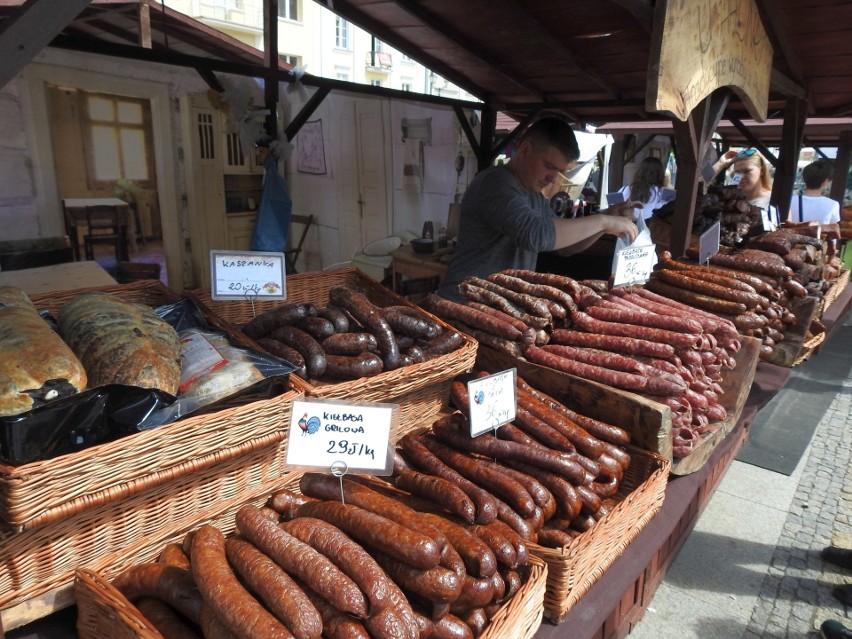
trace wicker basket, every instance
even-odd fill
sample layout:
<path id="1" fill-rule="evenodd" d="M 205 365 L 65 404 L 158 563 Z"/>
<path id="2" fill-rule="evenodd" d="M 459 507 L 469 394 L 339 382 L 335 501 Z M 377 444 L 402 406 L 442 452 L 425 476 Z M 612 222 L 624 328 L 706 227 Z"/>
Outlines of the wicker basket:
<path id="1" fill-rule="evenodd" d="M 32 606 L 33 600 L 44 597 L 45 601 L 57 600 L 72 603 L 67 595 L 73 591 L 74 571 L 81 566 L 93 567 L 109 579 L 130 563 L 153 561 L 166 543 L 180 539 L 185 532 L 228 512 L 230 522 L 239 505 L 254 500 L 260 502 L 286 481 L 289 472 L 294 475 L 301 470 L 285 468 L 284 447 L 274 444 L 274 436 L 268 435 L 266 439 L 244 443 L 244 454 L 225 462 L 173 478 L 169 482 L 96 507 L 86 509 L 53 524 L 18 533 L 10 532 L 0 535 L 0 560 L 4 569 L 0 573 L 0 607 L 4 626 L 8 629 L 37 619 L 51 611 L 42 606 Z"/>
<path id="2" fill-rule="evenodd" d="M 263 446 L 271 446 L 283 440 L 290 417 L 292 401 L 303 396 L 306 385 L 296 376 L 291 376 L 291 390 L 275 398 L 186 419 L 52 459 L 15 466 L 0 463 L 0 517 L 20 532 L 73 516 L 80 511 L 108 503 L 187 474 L 219 464 Z M 105 291 L 127 301 L 155 306 L 175 301 L 181 298 L 157 281 L 143 281 L 135 283 L 92 289 L 83 289 L 33 296 L 33 304 L 56 314 L 66 302 L 84 291 Z M 252 346 L 252 342 L 237 332 L 232 332 L 232 339 L 237 345 Z M 207 319 L 216 328 L 234 331 L 208 312 Z"/>
<path id="3" fill-rule="evenodd" d="M 633 461 L 625 473 L 617 497 L 621 499 L 620 503 L 591 529 L 574 539 L 572 543 L 559 549 L 548 548 L 530 543 L 531 553 L 543 559 L 548 564 L 547 587 L 544 599 L 544 615 L 556 623 L 561 622 L 572 608 L 623 552 L 662 507 L 671 462 L 656 454 L 632 447 L 627 447 Z"/>
<path id="4" fill-rule="evenodd" d="M 78 610 L 77 630 L 80 639 L 101 639 L 106 636 L 115 639 L 163 639 L 163 637 L 131 603 L 109 583 L 101 571 L 89 569 L 77 570 L 75 588 Z M 531 571 L 529 580 L 496 614 L 480 637 L 484 639 L 532 639 L 539 628 L 543 615 L 543 600 L 545 592 L 547 565 L 537 557 L 530 557 Z"/>
<path id="5" fill-rule="evenodd" d="M 407 430 L 431 423 L 430 419 L 448 403 L 452 378 L 472 369 L 476 358 L 477 342 L 463 333 L 464 343 L 460 349 L 429 361 L 382 373 L 372 377 L 336 383 L 309 383 L 306 394 L 313 397 L 394 403 L 400 404 L 400 422 Z M 346 286 L 363 293 L 374 303 L 380 306 L 399 305 L 411 305 L 407 300 L 391 291 L 354 268 L 342 268 L 324 272 L 300 274 L 287 277 L 288 302 L 310 303 L 322 307 L 327 305 L 329 290 L 336 286 Z M 256 314 L 278 306 L 281 302 L 213 301 L 209 289 L 197 289 L 187 294 L 231 325 L 243 325 Z M 445 327 L 450 327 L 439 318 L 433 318 Z"/>

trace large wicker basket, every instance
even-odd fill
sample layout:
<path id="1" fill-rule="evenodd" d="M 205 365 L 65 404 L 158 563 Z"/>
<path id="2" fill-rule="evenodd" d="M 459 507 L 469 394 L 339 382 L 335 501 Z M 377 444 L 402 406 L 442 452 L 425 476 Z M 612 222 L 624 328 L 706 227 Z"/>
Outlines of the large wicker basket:
<path id="1" fill-rule="evenodd" d="M 424 425 L 448 403 L 452 378 L 472 369 L 476 358 L 477 342 L 463 333 L 464 343 L 460 349 L 429 361 L 382 373 L 372 377 L 336 383 L 308 383 L 306 392 L 307 396 L 364 401 L 376 401 L 401 404 L 400 422 L 409 430 Z M 323 272 L 299 274 L 287 277 L 288 302 L 310 303 L 323 307 L 327 305 L 329 290 L 336 286 L 346 286 L 363 293 L 374 303 L 380 306 L 399 305 L 411 305 L 408 301 L 354 268 L 341 268 Z M 253 316 L 281 304 L 279 302 L 213 301 L 209 289 L 198 289 L 188 292 L 189 296 L 210 309 L 223 320 L 237 326 L 247 323 Z M 449 326 L 438 318 L 433 318 L 444 326 Z"/>
<path id="2" fill-rule="evenodd" d="M 661 508 L 665 493 L 671 462 L 656 454 L 632 447 L 627 447 L 633 461 L 625 473 L 616 497 L 621 500 L 613 510 L 588 531 L 574 539 L 572 543 L 559 549 L 547 548 L 532 543 L 530 551 L 548 564 L 547 588 L 544 600 L 544 615 L 558 624 L 623 552 Z"/>
<path id="3" fill-rule="evenodd" d="M 289 421 L 292 401 L 303 396 L 306 384 L 292 374 L 290 391 L 268 400 L 256 401 L 246 405 L 186 419 L 52 459 L 15 466 L 0 463 L 0 518 L 21 531 L 59 520 L 65 521 L 80 511 L 118 500 L 156 485 L 217 465 L 265 446 L 272 447 L 283 439 Z M 105 291 L 126 301 L 156 306 L 175 301 L 181 298 L 157 281 L 142 281 L 136 283 L 91 289 L 82 289 L 32 296 L 36 307 L 57 313 L 66 302 L 84 291 Z M 251 347 L 253 343 L 208 312 L 207 320 L 218 328 L 232 331 L 232 342 Z M 52 529 L 45 534 L 56 534 L 57 530 Z"/>
<path id="4" fill-rule="evenodd" d="M 74 571 L 81 566 L 93 567 L 109 578 L 129 564 L 154 560 L 165 544 L 181 537 L 187 531 L 228 511 L 231 522 L 238 506 L 252 500 L 263 501 L 274 489 L 285 482 L 289 472 L 294 474 L 302 470 L 285 467 L 284 448 L 277 444 L 274 436 L 269 435 L 264 439 L 250 441 L 242 446 L 243 454 L 221 463 L 172 477 L 164 477 L 168 482 L 76 513 L 57 522 L 19 533 L 8 531 L 0 535 L 0 610 L 4 626 L 7 630 L 29 622 L 73 602 Z"/>
<path id="5" fill-rule="evenodd" d="M 112 587 L 102 571 L 90 569 L 77 570 L 75 588 L 78 610 L 77 628 L 80 639 L 101 639 L 106 636 L 115 639 L 163 639 L 163 637 L 138 610 L 122 594 Z M 547 565 L 537 557 L 530 557 L 531 573 L 528 580 L 515 595 L 494 616 L 480 639 L 532 639 L 540 626 L 543 615 L 543 600 L 545 592 Z"/>

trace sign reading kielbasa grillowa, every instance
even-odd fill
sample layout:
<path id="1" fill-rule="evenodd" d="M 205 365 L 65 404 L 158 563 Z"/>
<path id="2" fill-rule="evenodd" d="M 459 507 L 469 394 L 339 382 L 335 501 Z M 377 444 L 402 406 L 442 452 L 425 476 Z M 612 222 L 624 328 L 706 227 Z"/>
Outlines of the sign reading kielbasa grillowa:
<path id="1" fill-rule="evenodd" d="M 646 110 L 668 112 L 684 122 L 695 107 L 716 89 L 725 86 L 732 88 L 740 97 L 752 116 L 761 122 L 766 119 L 773 51 L 754 0 L 657 0 L 649 64 Z"/>

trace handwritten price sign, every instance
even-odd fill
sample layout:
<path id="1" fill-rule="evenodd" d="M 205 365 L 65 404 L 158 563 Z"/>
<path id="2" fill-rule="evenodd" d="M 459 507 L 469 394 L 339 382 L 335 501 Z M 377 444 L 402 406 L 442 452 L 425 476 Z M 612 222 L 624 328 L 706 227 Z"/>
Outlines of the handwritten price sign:
<path id="1" fill-rule="evenodd" d="M 632 246 L 619 250 L 616 254 L 613 286 L 636 284 L 642 284 L 648 280 L 655 261 L 655 244 L 641 246 Z"/>
<path id="2" fill-rule="evenodd" d="M 211 274 L 211 297 L 215 300 L 240 300 L 251 299 L 280 300 L 286 299 L 286 278 L 284 254 L 272 252 L 240 252 L 212 250 L 210 254 Z"/>
<path id="3" fill-rule="evenodd" d="M 286 461 L 288 465 L 340 470 L 354 474 L 391 475 L 393 466 L 393 455 L 389 443 L 396 430 L 399 419 L 399 406 L 394 404 L 312 401 L 293 401 L 292 413 L 287 442 Z"/>
<path id="4" fill-rule="evenodd" d="M 470 422 L 471 436 L 475 437 L 514 420 L 516 415 L 516 369 L 512 368 L 489 376 L 472 380 L 467 384 L 470 401 Z"/>

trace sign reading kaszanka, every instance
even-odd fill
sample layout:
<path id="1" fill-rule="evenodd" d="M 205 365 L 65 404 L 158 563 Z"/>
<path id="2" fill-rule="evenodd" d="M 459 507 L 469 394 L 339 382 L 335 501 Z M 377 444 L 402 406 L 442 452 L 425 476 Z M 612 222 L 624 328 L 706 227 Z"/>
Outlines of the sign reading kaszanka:
<path id="1" fill-rule="evenodd" d="M 753 117 L 760 122 L 766 119 L 773 51 L 754 0 L 658 0 L 651 51 L 646 102 L 646 110 L 667 112 L 684 122 L 695 107 L 717 88 L 729 86 L 738 94 Z"/>

